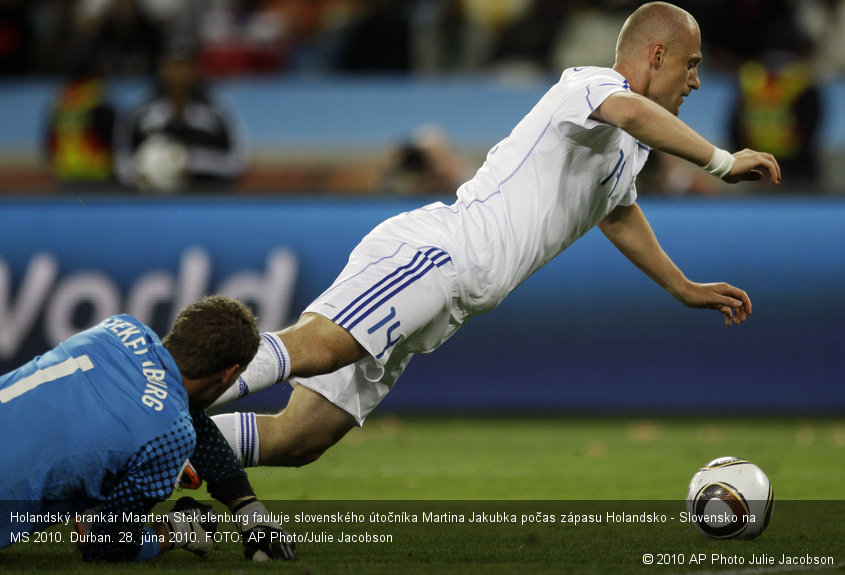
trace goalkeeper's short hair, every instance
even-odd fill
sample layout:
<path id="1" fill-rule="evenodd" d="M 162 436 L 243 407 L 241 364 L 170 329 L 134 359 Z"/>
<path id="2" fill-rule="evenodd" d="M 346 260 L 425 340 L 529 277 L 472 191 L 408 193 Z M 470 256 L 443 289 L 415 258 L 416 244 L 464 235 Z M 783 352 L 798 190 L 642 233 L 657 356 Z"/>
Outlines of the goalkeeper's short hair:
<path id="1" fill-rule="evenodd" d="M 170 332 L 163 338 L 163 343 L 173 357 L 183 375 L 195 379 L 199 379 L 213 375 L 234 365 L 246 366 L 253 358 L 257 351 L 260 341 L 256 318 L 248 306 L 237 300 L 225 296 L 216 295 L 204 297 L 189 305 L 179 313 Z"/>

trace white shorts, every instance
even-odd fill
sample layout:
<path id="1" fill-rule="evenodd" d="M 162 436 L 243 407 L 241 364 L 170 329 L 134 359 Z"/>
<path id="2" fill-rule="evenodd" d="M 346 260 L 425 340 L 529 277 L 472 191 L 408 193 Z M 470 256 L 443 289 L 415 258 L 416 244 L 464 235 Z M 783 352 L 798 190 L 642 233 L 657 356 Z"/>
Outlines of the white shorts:
<path id="1" fill-rule="evenodd" d="M 455 271 L 448 252 L 436 247 L 414 247 L 374 232 L 354 249 L 346 266 L 331 287 L 306 308 L 305 313 L 319 313 L 349 331 L 370 355 L 355 363 L 328 374 L 307 378 L 297 378 L 296 382 L 319 393 L 352 415 L 360 425 L 391 389 L 414 354 L 433 351 L 454 334 L 463 322 L 464 315 L 458 309 L 459 293 Z"/>

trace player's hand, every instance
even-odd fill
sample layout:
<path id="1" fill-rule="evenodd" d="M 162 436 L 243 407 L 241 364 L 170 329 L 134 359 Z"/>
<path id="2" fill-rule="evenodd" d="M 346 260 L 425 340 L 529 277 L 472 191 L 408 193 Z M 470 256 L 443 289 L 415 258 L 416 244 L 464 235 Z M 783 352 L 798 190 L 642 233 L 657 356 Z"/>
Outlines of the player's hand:
<path id="1" fill-rule="evenodd" d="M 768 173 L 769 178 L 772 183 L 777 184 L 781 182 L 781 170 L 779 165 L 773 155 L 748 149 L 745 149 L 733 154 L 735 161 L 734 165 L 730 172 L 721 179 L 728 183 L 737 183 L 741 181 L 754 181 L 761 180 L 764 175 L 764 171 Z"/>
<path id="2" fill-rule="evenodd" d="M 183 548 L 202 557 L 208 556 L 213 550 L 214 544 L 214 535 L 217 531 L 218 521 L 213 508 L 190 497 L 182 497 L 175 504 L 171 512 L 165 515 L 165 524 L 170 532 L 169 538 L 173 549 Z"/>
<path id="3" fill-rule="evenodd" d="M 247 560 L 255 561 L 288 560 L 296 559 L 295 544 L 291 535 L 272 519 L 265 506 L 258 500 L 253 498 L 244 502 L 232 510 L 233 514 L 240 517 L 236 524 L 242 536 L 244 554 Z"/>
<path id="4" fill-rule="evenodd" d="M 727 283 L 697 283 L 691 282 L 689 286 L 679 298 L 681 302 L 688 307 L 714 309 L 723 314 L 727 326 L 738 325 L 745 321 L 752 311 L 752 307 L 750 299 L 746 292 Z"/>

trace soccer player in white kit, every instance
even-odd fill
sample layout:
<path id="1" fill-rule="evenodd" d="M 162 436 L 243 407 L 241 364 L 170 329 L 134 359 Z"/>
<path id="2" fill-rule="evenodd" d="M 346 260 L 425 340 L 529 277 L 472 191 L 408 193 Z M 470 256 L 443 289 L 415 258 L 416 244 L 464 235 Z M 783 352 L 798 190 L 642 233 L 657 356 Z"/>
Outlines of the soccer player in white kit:
<path id="1" fill-rule="evenodd" d="M 519 284 L 596 225 L 625 256 L 685 306 L 719 310 L 728 326 L 741 324 L 751 312 L 751 302 L 745 291 L 725 283 L 698 283 L 688 280 L 661 248 L 637 203 L 636 177 L 653 147 L 685 159 L 730 183 L 762 178 L 765 172 L 773 183 L 780 182 L 780 169 L 773 156 L 751 150 L 731 153 L 718 149 L 677 118 L 683 99 L 700 87 L 697 67 L 701 60 L 699 27 L 691 14 L 670 4 L 654 1 L 637 9 L 627 20 L 618 38 L 614 68 L 580 67 L 565 70 L 560 79 L 502 141 L 495 145 L 474 177 L 459 188 L 454 204 L 434 203 L 386 220 L 360 242 L 334 284 L 308 307 L 296 324 L 276 333 L 265 333 L 257 356 L 223 402 L 289 378 L 295 386 L 287 407 L 277 415 L 238 413 L 215 416 L 215 421 L 246 465 L 300 466 L 316 459 L 355 425 L 361 425 L 398 379 L 414 354 L 434 351 L 470 317 L 493 309 Z"/>

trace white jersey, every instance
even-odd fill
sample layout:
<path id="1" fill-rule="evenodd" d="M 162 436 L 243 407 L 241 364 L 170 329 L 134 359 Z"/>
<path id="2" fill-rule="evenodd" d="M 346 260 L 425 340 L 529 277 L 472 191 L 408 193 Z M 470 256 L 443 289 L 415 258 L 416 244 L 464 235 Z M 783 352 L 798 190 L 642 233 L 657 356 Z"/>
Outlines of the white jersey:
<path id="1" fill-rule="evenodd" d="M 510 135 L 493 147 L 476 175 L 458 189 L 456 202 L 449 206 L 438 202 L 392 218 L 377 228 L 416 246 L 437 246 L 449 253 L 456 268 L 461 294 L 461 307 L 469 316 L 493 309 L 518 285 L 593 227 L 618 205 L 631 205 L 636 199 L 635 178 L 646 162 L 650 149 L 619 128 L 590 119 L 590 115 L 610 94 L 630 90 L 626 78 L 610 68 L 583 67 L 566 69 L 560 79 L 516 126 Z"/>
<path id="2" fill-rule="evenodd" d="M 509 292 L 599 222 L 618 205 L 631 205 L 636 199 L 635 179 L 650 151 L 621 129 L 589 119 L 590 113 L 612 93 L 629 90 L 626 79 L 607 68 L 574 68 L 566 70 L 560 79 L 504 140 L 494 147 L 475 176 L 459 188 L 457 201 L 449 206 L 439 202 L 391 218 L 374 229 L 352 252 L 348 262 L 332 285 L 304 311 L 321 314 L 350 332 L 370 355 L 329 374 L 297 379 L 297 383 L 316 391 L 355 417 L 359 425 L 390 391 L 414 354 L 433 351 L 459 329 L 468 317 L 496 307 Z"/>

